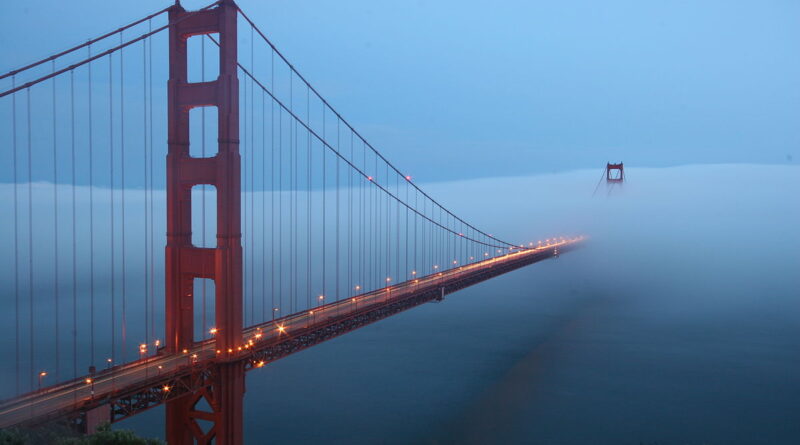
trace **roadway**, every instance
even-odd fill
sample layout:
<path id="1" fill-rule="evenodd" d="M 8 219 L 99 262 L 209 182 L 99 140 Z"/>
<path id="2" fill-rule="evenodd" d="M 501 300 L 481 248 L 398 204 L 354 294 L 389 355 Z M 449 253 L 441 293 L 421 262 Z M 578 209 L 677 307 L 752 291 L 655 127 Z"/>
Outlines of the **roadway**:
<path id="1" fill-rule="evenodd" d="M 44 388 L 0 403 L 0 428 L 35 422 L 38 418 L 50 418 L 59 413 L 73 411 L 109 400 L 128 389 L 148 381 L 153 381 L 186 372 L 191 365 L 216 360 L 248 360 L 251 352 L 292 339 L 292 333 L 300 330 L 307 332 L 353 313 L 383 306 L 391 302 L 401 300 L 422 291 L 426 291 L 506 263 L 512 263 L 528 255 L 536 255 L 582 241 L 581 237 L 556 241 L 547 245 L 512 251 L 505 255 L 435 273 L 320 306 L 248 328 L 243 331 L 243 344 L 235 350 L 223 351 L 216 350 L 213 338 L 202 342 L 177 354 L 160 353 L 76 379 Z M 160 389 L 166 393 L 172 389 L 166 385 Z M 263 366 L 264 362 L 258 362 L 255 367 Z"/>

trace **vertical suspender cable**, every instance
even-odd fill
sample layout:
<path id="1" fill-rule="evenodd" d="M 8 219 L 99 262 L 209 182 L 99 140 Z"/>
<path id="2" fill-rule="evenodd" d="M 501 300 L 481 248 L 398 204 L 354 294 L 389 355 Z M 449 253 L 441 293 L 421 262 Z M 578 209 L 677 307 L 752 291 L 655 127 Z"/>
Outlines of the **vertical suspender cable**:
<path id="1" fill-rule="evenodd" d="M 121 173 L 121 256 L 122 280 L 121 284 L 122 290 L 122 308 L 121 331 L 121 359 L 124 364 L 126 358 L 126 350 L 127 324 L 126 311 L 127 307 L 126 294 L 126 250 L 125 239 L 126 229 L 125 206 L 125 167 L 124 112 L 124 82 L 123 51 L 122 47 L 119 51 L 120 55 L 120 151 Z M 120 32 L 120 43 L 122 43 L 122 32 Z"/>
<path id="2" fill-rule="evenodd" d="M 306 308 L 310 309 L 312 306 L 311 294 L 312 290 L 312 275 L 311 271 L 312 267 L 311 256 L 312 258 L 312 142 L 310 130 L 307 133 L 307 241 L 307 264 L 306 279 L 307 283 L 306 294 Z M 311 122 L 310 109 L 310 90 L 307 86 L 307 112 L 306 116 L 310 127 Z"/>
<path id="3" fill-rule="evenodd" d="M 149 265 L 148 222 L 149 218 L 148 171 L 148 133 L 150 130 L 147 125 L 147 108 L 148 104 L 147 89 L 147 39 L 142 41 L 142 81 L 143 119 L 142 123 L 143 127 L 143 162 L 142 166 L 143 170 L 144 192 L 144 237 L 143 241 L 144 247 L 143 263 L 144 269 L 144 303 L 143 311 L 145 318 L 144 330 L 145 344 L 150 345 L 150 325 L 149 302 L 152 297 L 149 291 L 149 283 L 152 278 L 149 273 Z"/>
<path id="4" fill-rule="evenodd" d="M 336 232 L 335 241 L 336 242 L 335 249 L 335 297 L 337 302 L 339 300 L 340 292 L 340 210 L 340 158 L 338 155 L 335 160 L 336 175 L 335 176 L 336 184 L 335 207 L 335 234 Z M 340 119 L 337 118 L 337 148 L 336 146 L 337 155 L 340 151 Z M 339 307 L 337 305 L 337 313 Z"/>
<path id="5" fill-rule="evenodd" d="M 26 88 L 27 111 L 28 175 L 28 228 L 29 270 L 28 276 L 29 276 L 29 336 L 30 342 L 29 347 L 30 373 L 30 386 L 32 390 L 34 386 L 34 373 L 35 369 L 34 360 L 34 346 L 35 342 L 34 333 L 34 296 L 33 285 L 34 281 L 33 268 L 33 227 L 32 222 L 33 218 L 32 193 L 32 146 L 31 111 L 30 88 Z"/>
<path id="6" fill-rule="evenodd" d="M 391 199 L 388 193 L 383 193 L 386 204 L 386 221 L 385 225 L 386 231 L 386 250 L 385 254 L 387 259 L 386 277 L 390 277 L 392 273 L 392 265 L 391 261 L 392 257 L 391 240 L 391 228 L 392 223 L 391 214 Z M 390 190 L 391 184 L 388 162 L 385 165 L 386 191 Z"/>
<path id="7" fill-rule="evenodd" d="M 322 149 L 322 227 L 322 291 L 321 295 L 323 299 L 326 294 L 326 271 L 327 267 L 326 247 L 326 233 L 327 229 L 326 218 L 326 204 L 327 200 L 326 191 L 326 178 L 327 174 L 326 157 L 326 151 L 323 144 Z M 326 110 L 324 102 L 322 107 L 322 140 L 326 142 Z"/>
<path id="8" fill-rule="evenodd" d="M 21 394 L 20 383 L 20 303 L 19 280 L 19 246 L 18 181 L 17 141 L 16 94 L 12 94 L 12 140 L 13 160 L 14 224 L 14 284 L 15 306 L 15 371 L 16 395 Z M 12 76 L 12 88 L 15 87 L 15 83 L 16 76 Z"/>
<path id="9" fill-rule="evenodd" d="M 405 224 L 405 270 L 406 276 L 408 276 L 409 270 L 409 212 L 410 212 L 408 207 L 406 207 Z M 405 202 L 410 205 L 409 192 L 410 187 L 409 186 L 410 181 L 406 180 L 405 185 L 406 193 Z"/>
<path id="10" fill-rule="evenodd" d="M 353 170 L 348 168 L 348 210 L 347 225 L 349 230 L 348 235 L 348 294 L 353 296 L 353 212 Z M 351 130 L 350 153 L 350 161 L 355 163 L 354 154 L 354 136 Z"/>
<path id="11" fill-rule="evenodd" d="M 90 364 L 95 365 L 95 336 L 94 321 L 95 317 L 94 310 L 94 222 L 93 216 L 94 202 L 93 163 L 93 127 L 92 123 L 93 119 L 92 106 L 92 63 L 87 63 L 88 71 L 88 120 L 89 184 L 89 224 L 90 268 Z M 87 48 L 90 58 L 91 56 L 91 44 Z"/>
<path id="12" fill-rule="evenodd" d="M 114 150 L 113 125 L 114 119 L 113 108 L 113 59 L 112 54 L 109 54 L 109 138 L 110 164 L 110 233 L 110 239 L 111 243 L 110 248 L 111 255 L 110 262 L 111 298 L 111 364 L 113 365 L 116 361 L 116 313 L 115 290 L 115 239 L 114 196 Z"/>
<path id="13" fill-rule="evenodd" d="M 294 313 L 295 309 L 294 304 L 294 233 L 295 229 L 294 212 L 294 159 L 295 155 L 294 144 L 294 119 L 292 115 L 293 111 L 293 74 L 291 70 L 289 72 L 289 112 L 290 112 L 288 124 L 289 138 L 288 144 L 289 150 L 289 164 L 288 168 L 289 180 L 289 257 L 288 283 L 289 311 L 286 315 Z"/>
<path id="14" fill-rule="evenodd" d="M 71 173 L 72 185 L 71 189 L 72 207 L 72 291 L 72 345 L 73 367 L 73 378 L 77 378 L 78 373 L 77 369 L 77 263 L 77 243 L 76 189 L 76 159 L 75 152 L 76 148 L 75 127 L 75 106 L 74 83 L 74 69 L 70 73 L 70 110 L 71 132 Z"/>
<path id="15" fill-rule="evenodd" d="M 359 178 L 359 208 L 360 218 L 359 231 L 360 237 L 359 250 L 360 272 L 358 281 L 363 290 L 366 284 L 365 281 L 365 258 L 366 254 L 365 231 L 365 202 L 364 195 L 365 183 L 364 178 Z M 366 148 L 364 143 L 362 141 L 362 164 L 365 173 L 366 171 Z"/>
<path id="16" fill-rule="evenodd" d="M 250 239 L 250 325 L 254 324 L 254 319 L 255 315 L 254 311 L 255 289 L 254 285 L 255 273 L 254 265 L 255 245 L 255 236 L 254 217 L 255 209 L 254 205 L 255 161 L 254 127 L 255 123 L 254 118 L 254 82 L 251 76 L 250 85 L 250 232 L 249 230 Z M 254 74 L 254 49 L 253 28 L 251 27 L 250 45 L 251 53 L 251 70 Z"/>
<path id="17" fill-rule="evenodd" d="M 275 102 L 271 99 L 271 149 L 270 162 L 271 168 L 270 172 L 271 184 L 270 192 L 271 210 L 270 239 L 271 257 L 270 255 L 271 273 L 271 278 L 270 282 L 271 288 L 271 307 L 270 309 L 272 321 L 275 317 L 275 261 L 276 258 L 275 253 L 275 196 L 276 192 L 275 183 L 275 135 L 274 126 Z M 271 53 L 271 87 L 274 93 L 274 49 Z"/>
<path id="18" fill-rule="evenodd" d="M 283 110 L 279 107 L 278 132 L 278 161 L 277 163 L 278 169 L 278 245 L 277 263 L 278 269 L 278 284 L 277 288 L 278 296 L 278 303 L 277 307 L 280 316 L 282 314 L 283 298 L 283 288 L 282 284 L 283 272 L 283 259 L 284 255 L 283 248 L 283 235 L 282 231 L 283 225 L 283 152 Z"/>
<path id="19" fill-rule="evenodd" d="M 54 283 L 53 290 L 55 320 L 54 324 L 55 360 L 55 380 L 60 382 L 60 328 L 59 324 L 60 320 L 59 299 L 59 253 L 58 246 L 59 242 L 58 231 L 58 185 L 57 166 L 58 162 L 57 155 L 57 140 L 56 133 L 57 129 L 56 96 L 56 80 L 54 76 L 52 83 L 53 145 L 53 202 L 54 218 L 53 223 L 54 245 Z M 55 62 L 53 59 L 52 64 L 52 72 L 55 72 Z"/>
<path id="20" fill-rule="evenodd" d="M 261 232 L 261 323 L 267 321 L 267 281 L 267 236 L 263 229 L 267 224 L 267 127 L 266 123 L 267 115 L 266 94 L 261 89 Z"/>
<path id="21" fill-rule="evenodd" d="M 155 303 L 155 283 L 154 238 L 154 150 L 153 101 L 153 77 L 152 73 L 153 65 L 152 59 L 153 51 L 153 41 L 152 37 L 148 39 L 149 44 L 148 59 L 148 75 L 149 83 L 148 87 L 149 105 L 149 164 L 149 191 L 150 195 L 149 224 L 150 228 L 149 251 L 150 256 L 149 260 L 150 268 L 150 293 L 151 297 L 150 301 L 151 327 L 151 338 L 156 338 Z M 152 31 L 152 20 L 148 20 L 149 31 Z"/>
<path id="22" fill-rule="evenodd" d="M 398 198 L 395 202 L 396 230 L 395 234 L 396 240 L 396 265 L 395 269 L 396 271 L 395 275 L 399 283 L 401 281 L 400 266 L 400 225 L 401 221 L 400 214 L 400 199 L 399 201 L 400 194 L 399 190 L 400 190 L 399 182 L 400 180 L 400 175 L 395 175 L 396 185 L 396 189 L 395 193 Z"/>

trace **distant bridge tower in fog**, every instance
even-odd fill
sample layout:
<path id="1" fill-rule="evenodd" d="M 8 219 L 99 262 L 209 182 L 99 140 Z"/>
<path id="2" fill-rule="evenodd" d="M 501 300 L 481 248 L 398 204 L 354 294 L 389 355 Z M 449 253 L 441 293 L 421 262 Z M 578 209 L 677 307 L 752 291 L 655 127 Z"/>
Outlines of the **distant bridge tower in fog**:
<path id="1" fill-rule="evenodd" d="M 624 166 L 622 162 L 618 163 L 608 163 L 605 170 L 606 182 L 610 184 L 619 183 L 624 183 Z"/>
<path id="2" fill-rule="evenodd" d="M 594 196 L 604 179 L 608 190 L 609 195 L 614 186 L 618 184 L 621 185 L 625 180 L 624 165 L 622 162 L 616 163 L 607 162 L 604 171 L 593 192 L 592 196 Z"/>

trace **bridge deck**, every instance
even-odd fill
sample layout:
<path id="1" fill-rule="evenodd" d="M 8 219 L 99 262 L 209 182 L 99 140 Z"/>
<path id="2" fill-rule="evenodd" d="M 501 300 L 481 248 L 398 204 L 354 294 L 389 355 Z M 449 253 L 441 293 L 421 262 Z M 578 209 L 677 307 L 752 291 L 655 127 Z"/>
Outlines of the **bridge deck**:
<path id="1" fill-rule="evenodd" d="M 557 255 L 574 247 L 583 238 L 576 238 L 541 247 L 516 251 L 503 256 L 436 273 L 298 313 L 248 328 L 243 333 L 244 344 L 235 350 L 217 351 L 213 339 L 198 343 L 195 347 L 177 354 L 162 354 L 129 363 L 40 390 L 0 403 L 0 428 L 16 425 L 33 425 L 64 417 L 79 422 L 85 421 L 86 412 L 96 408 L 109 407 L 108 420 L 117 421 L 165 402 L 191 393 L 203 385 L 201 375 L 215 363 L 222 361 L 240 362 L 248 369 L 256 368 L 282 357 L 423 303 L 438 299 L 446 294 L 510 271 Z"/>

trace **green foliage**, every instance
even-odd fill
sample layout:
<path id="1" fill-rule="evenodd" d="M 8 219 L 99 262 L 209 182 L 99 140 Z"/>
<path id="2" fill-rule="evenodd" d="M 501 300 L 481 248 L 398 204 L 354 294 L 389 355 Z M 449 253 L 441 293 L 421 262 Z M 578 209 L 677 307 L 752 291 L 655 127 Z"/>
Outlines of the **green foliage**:
<path id="1" fill-rule="evenodd" d="M 132 431 L 124 430 L 112 430 L 109 423 L 100 426 L 94 434 L 83 436 L 77 436 L 59 428 L 40 428 L 33 430 L 24 430 L 12 429 L 0 430 L 0 445 L 37 445 L 41 444 L 64 445 L 161 445 L 165 443 L 157 439 L 147 439 L 136 436 Z"/>

